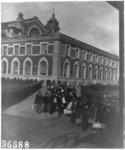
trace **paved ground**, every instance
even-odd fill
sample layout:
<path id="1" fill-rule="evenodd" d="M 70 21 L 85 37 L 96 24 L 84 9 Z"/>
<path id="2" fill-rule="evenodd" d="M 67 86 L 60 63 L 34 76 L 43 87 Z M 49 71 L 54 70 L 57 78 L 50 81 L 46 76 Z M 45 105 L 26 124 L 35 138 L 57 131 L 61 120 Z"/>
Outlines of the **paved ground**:
<path id="1" fill-rule="evenodd" d="M 86 141 L 83 142 L 84 138 L 94 133 L 91 131 L 84 132 L 75 125 L 71 123 L 69 118 L 64 116 L 63 116 L 59 118 L 56 113 L 52 115 L 46 113 L 39 114 L 35 113 L 32 109 L 32 104 L 33 104 L 36 93 L 29 97 L 25 100 L 18 104 L 10 107 L 2 112 L 2 140 L 21 141 L 29 141 L 30 145 L 30 148 L 69 148 L 73 147 L 86 148 L 92 148 L 97 147 L 93 143 Z M 46 89 L 43 89 L 42 92 L 44 93 Z"/>
<path id="2" fill-rule="evenodd" d="M 30 145 L 30 148 L 97 148 L 101 148 L 106 147 L 105 138 L 104 140 L 103 135 L 96 135 L 94 131 L 88 130 L 84 133 L 82 130 L 72 123 L 71 123 L 69 118 L 64 116 L 63 116 L 59 118 L 56 113 L 52 115 L 43 113 L 39 114 L 35 113 L 32 109 L 32 104 L 33 104 L 36 93 L 29 97 L 25 100 L 18 104 L 10 107 L 2 112 L 2 140 L 21 141 L 29 141 Z M 42 92 L 44 93 L 46 89 L 43 89 Z"/>
<path id="3" fill-rule="evenodd" d="M 10 107 L 3 111 L 3 114 L 7 114 L 8 116 L 8 114 L 14 116 L 22 117 L 34 120 L 40 120 L 44 118 L 46 118 L 49 116 L 46 114 L 39 115 L 32 110 L 32 106 L 34 103 L 35 97 L 37 93 L 36 91 L 35 93 L 30 96 L 23 101 L 17 104 Z M 46 90 L 46 88 L 42 88 L 42 94 L 44 94 Z M 52 116 L 50 117 L 54 117 L 57 115 L 55 114 Z"/>
<path id="4" fill-rule="evenodd" d="M 64 117 L 60 118 L 56 117 L 57 118 L 52 118 L 41 120 L 35 120 L 27 119 L 23 117 L 19 117 L 7 115 L 4 114 L 2 119 L 2 138 L 3 140 L 18 141 L 29 141 L 30 145 L 30 148 L 69 148 L 73 147 L 86 148 L 92 148 L 96 147 L 95 145 L 86 141 L 83 142 L 84 138 L 85 137 L 91 134 L 92 134 L 91 131 L 84 132 L 69 121 L 69 119 Z"/>

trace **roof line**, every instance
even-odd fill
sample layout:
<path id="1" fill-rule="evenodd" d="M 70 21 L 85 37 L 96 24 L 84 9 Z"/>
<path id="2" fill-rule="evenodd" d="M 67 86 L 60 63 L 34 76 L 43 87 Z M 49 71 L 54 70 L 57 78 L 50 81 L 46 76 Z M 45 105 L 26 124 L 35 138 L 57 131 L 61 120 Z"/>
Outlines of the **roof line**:
<path id="1" fill-rule="evenodd" d="M 37 17 L 33 16 L 35 17 L 24 19 L 24 21 L 34 20 L 32 19 L 37 18 L 39 17 Z M 16 20 L 12 21 L 2 22 L 2 24 L 6 23 L 10 23 L 15 22 L 17 21 Z"/>
<path id="2" fill-rule="evenodd" d="M 84 47 L 85 45 L 88 50 L 88 45 L 90 47 L 92 52 L 93 52 L 93 49 L 98 51 L 99 53 L 100 51 L 105 55 L 106 54 L 110 54 L 108 55 L 119 58 L 120 57 L 116 55 L 103 50 L 95 47 L 89 44 L 83 42 L 72 37 L 66 35 L 62 33 L 60 33 L 60 35 L 69 39 L 70 41 L 70 39 L 77 42 L 77 43 L 84 44 Z"/>

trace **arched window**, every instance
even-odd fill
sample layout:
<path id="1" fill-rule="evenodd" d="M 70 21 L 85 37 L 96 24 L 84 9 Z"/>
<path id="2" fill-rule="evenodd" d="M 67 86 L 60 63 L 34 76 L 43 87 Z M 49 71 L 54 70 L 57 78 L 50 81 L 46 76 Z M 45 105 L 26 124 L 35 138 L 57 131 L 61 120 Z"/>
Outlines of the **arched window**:
<path id="1" fill-rule="evenodd" d="M 40 75 L 47 75 L 47 65 L 45 61 L 41 61 L 40 64 Z"/>
<path id="2" fill-rule="evenodd" d="M 86 65 L 84 63 L 81 70 L 81 76 L 84 80 L 86 77 Z"/>
<path id="3" fill-rule="evenodd" d="M 92 79 L 92 65 L 90 65 L 88 69 L 88 78 L 91 79 Z"/>
<path id="4" fill-rule="evenodd" d="M 100 71 L 100 80 L 103 80 L 103 68 L 101 66 Z"/>
<path id="5" fill-rule="evenodd" d="M 105 68 L 104 73 L 104 80 L 108 80 L 108 77 L 107 68 Z"/>
<path id="6" fill-rule="evenodd" d="M 31 36 L 41 35 L 41 31 L 39 27 L 37 25 L 33 25 L 33 27 L 32 25 L 28 31 L 28 35 Z"/>
<path id="7" fill-rule="evenodd" d="M 112 73 L 111 69 L 109 69 L 108 74 L 108 80 L 110 80 L 111 82 L 112 77 Z"/>
<path id="8" fill-rule="evenodd" d="M 116 82 L 116 70 L 114 68 L 112 76 L 114 82 L 115 80 Z"/>
<path id="9" fill-rule="evenodd" d="M 19 74 L 20 72 L 20 62 L 18 58 L 16 57 L 12 60 L 11 65 L 11 74 Z"/>
<path id="10" fill-rule="evenodd" d="M 38 75 L 44 75 L 42 76 L 48 75 L 48 62 L 46 58 L 44 57 L 40 59 L 38 65 Z"/>
<path id="11" fill-rule="evenodd" d="M 6 74 L 7 72 L 7 63 L 8 62 L 4 61 L 2 63 L 2 73 Z"/>
<path id="12" fill-rule="evenodd" d="M 68 62 L 67 62 L 65 63 L 64 64 L 64 77 L 69 77 L 70 75 L 70 66 Z"/>
<path id="13" fill-rule="evenodd" d="M 94 79 L 98 80 L 96 79 L 98 79 L 98 68 L 99 67 L 95 66 L 94 71 Z"/>
<path id="14" fill-rule="evenodd" d="M 112 80 L 112 70 L 110 70 L 110 80 Z"/>
<path id="15" fill-rule="evenodd" d="M 7 74 L 8 72 L 8 60 L 5 58 L 3 58 L 1 62 L 2 66 L 1 70 L 2 68 L 1 72 L 2 71 L 3 74 Z"/>
<path id="16" fill-rule="evenodd" d="M 15 61 L 14 60 L 13 65 L 12 69 L 13 67 L 12 73 L 14 74 L 18 74 L 19 72 L 18 73 L 19 69 L 18 71 L 19 65 L 17 61 Z"/>
<path id="17" fill-rule="evenodd" d="M 23 74 L 26 75 L 32 75 L 33 63 L 31 59 L 32 58 L 27 57 L 24 61 L 23 66 Z"/>
<path id="18" fill-rule="evenodd" d="M 34 27 L 34 28 L 31 29 L 29 35 L 31 36 L 40 35 L 40 33 L 38 29 Z"/>
<path id="19" fill-rule="evenodd" d="M 74 78 L 79 78 L 79 66 L 80 65 L 76 64 L 74 66 Z"/>
<path id="20" fill-rule="evenodd" d="M 25 74 L 27 75 L 31 75 L 31 62 L 30 61 L 26 61 L 25 64 Z"/>

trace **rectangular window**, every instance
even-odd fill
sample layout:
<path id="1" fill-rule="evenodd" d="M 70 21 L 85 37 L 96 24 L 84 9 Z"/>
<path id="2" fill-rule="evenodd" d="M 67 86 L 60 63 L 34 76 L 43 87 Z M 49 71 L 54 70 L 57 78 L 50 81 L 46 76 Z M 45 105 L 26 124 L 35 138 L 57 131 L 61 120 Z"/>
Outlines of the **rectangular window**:
<path id="1" fill-rule="evenodd" d="M 90 55 L 90 60 L 92 63 L 92 52 Z"/>
<path id="2" fill-rule="evenodd" d="M 108 66 L 110 66 L 110 58 L 108 61 Z"/>
<path id="3" fill-rule="evenodd" d="M 116 65 L 115 61 L 112 61 L 112 67 L 116 67 Z"/>
<path id="4" fill-rule="evenodd" d="M 84 51 L 83 55 L 83 59 L 86 60 L 86 51 Z"/>
<path id="5" fill-rule="evenodd" d="M 88 52 L 87 54 L 87 61 L 91 60 L 90 59 L 90 56 Z"/>
<path id="6" fill-rule="evenodd" d="M 71 57 L 75 57 L 76 53 L 75 55 L 75 49 L 73 47 L 71 50 Z"/>
<path id="7" fill-rule="evenodd" d="M 95 55 L 93 55 L 93 60 L 94 64 L 95 62 L 96 58 L 95 60 Z"/>
<path id="8" fill-rule="evenodd" d="M 32 54 L 32 46 L 33 45 L 29 44 L 27 46 L 27 54 L 30 54 L 28 55 Z"/>
<path id="9" fill-rule="evenodd" d="M 101 58 L 101 64 L 103 65 L 104 64 L 104 60 L 102 56 Z"/>
<path id="10" fill-rule="evenodd" d="M 33 48 L 32 53 L 35 54 L 40 54 L 40 46 L 33 46 Z"/>
<path id="11" fill-rule="evenodd" d="M 84 51 L 81 51 L 81 59 L 83 62 L 84 58 Z"/>
<path id="12" fill-rule="evenodd" d="M 103 64 L 106 65 L 106 59 L 104 59 Z"/>
<path id="13" fill-rule="evenodd" d="M 19 45 L 15 45 L 15 55 L 18 55 L 19 53 Z"/>
<path id="14" fill-rule="evenodd" d="M 80 53 L 79 49 L 76 49 L 76 58 L 79 58 L 79 51 Z"/>
<path id="15" fill-rule="evenodd" d="M 62 44 L 61 46 L 61 50 L 63 57 L 65 54 L 65 44 Z"/>
<path id="16" fill-rule="evenodd" d="M 26 47 L 22 46 L 20 48 L 20 54 L 23 55 L 25 54 L 25 48 Z"/>
<path id="17" fill-rule="evenodd" d="M 13 47 L 8 47 L 8 55 L 13 55 Z"/>
<path id="18" fill-rule="evenodd" d="M 47 54 L 47 44 L 42 44 L 42 52 L 43 54 Z"/>
<path id="19" fill-rule="evenodd" d="M 66 45 L 65 51 L 65 55 L 68 56 L 70 56 L 70 46 Z"/>
<path id="20" fill-rule="evenodd" d="M 114 61 L 112 61 L 112 68 L 114 65 Z"/>
<path id="21" fill-rule="evenodd" d="M 101 57 L 99 57 L 98 62 L 98 64 L 101 64 Z"/>
<path id="22" fill-rule="evenodd" d="M 98 63 L 98 55 L 96 55 L 96 63 Z"/>
<path id="23" fill-rule="evenodd" d="M 7 46 L 3 46 L 3 55 L 7 55 Z"/>
<path id="24" fill-rule="evenodd" d="M 112 60 L 110 60 L 110 65 L 108 66 L 112 67 Z"/>
<path id="25" fill-rule="evenodd" d="M 54 45 L 49 45 L 48 48 L 48 54 L 53 54 L 54 49 Z"/>
<path id="26" fill-rule="evenodd" d="M 107 64 L 107 59 L 105 59 L 105 64 L 107 67 L 108 62 Z"/>

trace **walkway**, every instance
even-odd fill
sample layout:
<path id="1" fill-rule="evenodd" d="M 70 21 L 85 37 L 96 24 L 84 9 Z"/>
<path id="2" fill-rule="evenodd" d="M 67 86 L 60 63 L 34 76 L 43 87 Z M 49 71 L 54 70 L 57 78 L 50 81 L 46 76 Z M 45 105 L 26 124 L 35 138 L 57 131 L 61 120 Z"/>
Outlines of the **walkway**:
<path id="1" fill-rule="evenodd" d="M 46 114 L 44 113 L 40 114 L 40 115 L 35 112 L 32 110 L 32 106 L 34 103 L 35 97 L 37 93 L 36 91 L 35 93 L 30 96 L 21 102 L 17 104 L 10 107 L 3 111 L 3 114 L 6 114 L 14 116 L 22 117 L 31 119 L 35 120 L 39 120 L 48 118 L 52 118 L 57 116 L 57 113 L 55 113 L 52 115 L 51 115 L 47 113 Z M 43 96 L 46 90 L 46 88 L 44 87 L 41 89 Z"/>
<path id="2" fill-rule="evenodd" d="M 30 145 L 30 148 L 64 148 L 79 147 L 84 148 L 88 147 L 91 148 L 95 147 L 95 145 L 88 143 L 78 141 L 87 135 L 91 134 L 91 131 L 84 132 L 75 125 L 71 123 L 69 118 L 62 116 L 61 118 L 57 117 L 57 112 L 52 115 L 51 115 L 47 113 L 38 114 L 33 111 L 32 109 L 32 105 L 34 102 L 35 97 L 37 92 L 18 104 L 10 107 L 2 112 L 2 140 L 21 141 L 29 141 Z M 42 93 L 44 94 L 46 90 L 46 88 L 42 88 Z"/>

